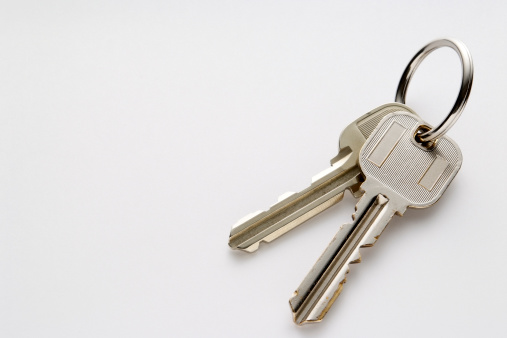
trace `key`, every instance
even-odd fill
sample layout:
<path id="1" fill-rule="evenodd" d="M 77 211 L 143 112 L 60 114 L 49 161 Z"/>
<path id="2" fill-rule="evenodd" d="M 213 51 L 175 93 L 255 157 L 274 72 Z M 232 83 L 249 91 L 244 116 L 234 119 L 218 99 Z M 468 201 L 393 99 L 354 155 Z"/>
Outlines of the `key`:
<path id="1" fill-rule="evenodd" d="M 383 117 L 393 112 L 400 111 L 408 112 L 415 115 L 413 111 L 405 105 L 397 103 L 392 103 L 381 106 L 362 116 L 350 124 L 342 133 L 339 140 L 339 154 L 331 160 L 331 167 L 314 176 L 311 185 L 298 193 L 289 192 L 280 196 L 277 202 L 268 211 L 257 211 L 239 220 L 233 227 L 230 234 L 229 245 L 232 249 L 239 249 L 249 252 L 255 252 L 258 248 L 261 241 L 270 242 L 304 222 L 342 200 L 345 190 L 349 189 L 355 197 L 360 197 L 359 187 L 364 178 L 358 165 L 359 151 L 368 137 Z"/>
<path id="2" fill-rule="evenodd" d="M 462 161 L 461 151 L 455 143 L 447 137 L 443 136 L 434 144 L 432 149 L 425 148 L 415 141 L 414 137 L 419 127 L 426 124 L 416 116 L 404 113 L 396 113 L 386 116 L 368 138 L 359 154 L 359 164 L 365 176 L 365 180 L 361 187 L 364 192 L 356 207 L 352 223 L 343 225 L 289 301 L 293 314 L 294 323 L 299 324 L 321 321 L 342 290 L 350 264 L 361 262 L 360 248 L 373 246 L 391 219 L 396 214 L 402 216 L 408 207 L 415 208 L 426 208 L 438 201 L 460 168 Z M 422 127 L 425 132 L 429 127 Z"/>

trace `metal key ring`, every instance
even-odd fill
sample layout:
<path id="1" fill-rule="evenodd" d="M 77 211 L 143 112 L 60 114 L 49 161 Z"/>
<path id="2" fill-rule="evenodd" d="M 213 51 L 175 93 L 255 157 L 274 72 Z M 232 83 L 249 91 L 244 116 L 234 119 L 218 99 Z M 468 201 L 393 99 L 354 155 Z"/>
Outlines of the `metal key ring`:
<path id="1" fill-rule="evenodd" d="M 473 62 L 469 51 L 464 43 L 455 39 L 440 39 L 432 42 L 423 47 L 411 60 L 404 71 L 401 78 L 397 89 L 395 101 L 404 104 L 408 87 L 411 79 L 417 68 L 424 59 L 427 56 L 433 51 L 441 47 L 449 47 L 456 51 L 460 58 L 462 66 L 462 80 L 460 90 L 455 103 L 448 115 L 441 124 L 434 128 L 424 132 L 417 137 L 421 142 L 430 142 L 435 140 L 444 135 L 454 124 L 460 116 L 466 104 L 470 94 L 473 80 Z"/>

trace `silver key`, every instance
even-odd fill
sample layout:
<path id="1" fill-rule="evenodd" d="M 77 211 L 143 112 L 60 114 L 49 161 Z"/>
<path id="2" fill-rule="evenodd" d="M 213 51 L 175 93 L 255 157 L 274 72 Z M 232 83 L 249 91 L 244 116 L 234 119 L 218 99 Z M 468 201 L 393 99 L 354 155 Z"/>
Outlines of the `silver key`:
<path id="1" fill-rule="evenodd" d="M 407 208 L 426 208 L 437 202 L 461 167 L 462 157 L 459 147 L 451 140 L 443 135 L 431 149 L 424 148 L 413 139 L 420 125 L 426 124 L 416 116 L 404 113 L 394 113 L 384 118 L 365 143 L 359 155 L 359 164 L 365 176 L 365 181 L 361 186 L 364 194 L 356 206 L 353 222 L 345 225 L 341 228 L 289 301 L 296 324 L 321 321 L 341 291 L 351 264 L 361 262 L 360 248 L 373 246 L 394 214 L 403 215 Z"/>
<path id="2" fill-rule="evenodd" d="M 229 245 L 232 249 L 240 249 L 248 252 L 252 252 L 258 249 L 260 242 L 270 242 L 284 234 L 314 216 L 342 200 L 345 190 L 350 190 L 356 198 L 360 196 L 359 186 L 364 179 L 358 164 L 359 151 L 368 137 L 384 116 L 397 111 L 408 112 L 415 115 L 413 111 L 405 105 L 397 103 L 391 103 L 379 107 L 364 115 L 349 125 L 340 135 L 338 155 L 331 160 L 331 167 L 314 176 L 309 187 L 298 193 L 288 192 L 279 197 L 278 202 L 266 211 L 257 211 L 239 220 L 233 227 L 230 234 Z"/>

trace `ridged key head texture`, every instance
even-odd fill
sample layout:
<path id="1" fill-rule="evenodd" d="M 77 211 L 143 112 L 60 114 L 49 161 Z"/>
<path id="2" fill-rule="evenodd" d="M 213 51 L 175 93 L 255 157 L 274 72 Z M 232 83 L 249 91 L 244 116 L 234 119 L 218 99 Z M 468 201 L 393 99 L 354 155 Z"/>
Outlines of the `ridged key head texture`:
<path id="1" fill-rule="evenodd" d="M 446 136 L 439 139 L 435 147 L 430 150 L 420 146 L 415 140 L 414 136 L 419 126 L 427 124 L 416 116 L 404 113 L 394 113 L 385 117 L 376 128 L 364 145 L 360 153 L 360 166 L 366 177 L 366 184 L 378 183 L 380 189 L 386 189 L 385 194 L 391 197 L 393 192 L 406 201 L 407 207 L 422 208 L 427 207 L 435 203 L 439 199 L 459 170 L 462 162 L 462 154 L 456 143 Z"/>

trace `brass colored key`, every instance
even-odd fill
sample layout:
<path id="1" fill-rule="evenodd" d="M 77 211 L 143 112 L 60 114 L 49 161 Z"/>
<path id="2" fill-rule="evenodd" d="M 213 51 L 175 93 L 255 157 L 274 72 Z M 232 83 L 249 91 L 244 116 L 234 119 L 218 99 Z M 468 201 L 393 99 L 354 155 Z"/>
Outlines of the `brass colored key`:
<path id="1" fill-rule="evenodd" d="M 412 110 L 403 104 L 391 103 L 379 107 L 362 116 L 346 127 L 340 136 L 339 143 L 339 154 L 331 160 L 331 167 L 314 176 L 309 187 L 298 193 L 285 193 L 279 199 L 268 211 L 258 211 L 248 215 L 237 222 L 233 227 L 230 234 L 229 245 L 232 249 L 240 249 L 245 251 L 252 252 L 258 249 L 260 242 L 270 242 L 321 212 L 342 200 L 345 190 L 349 189 L 356 198 L 362 195 L 358 188 L 364 179 L 358 163 L 359 152 L 364 143 L 383 117 L 394 112 L 406 112 L 416 115 Z"/>

